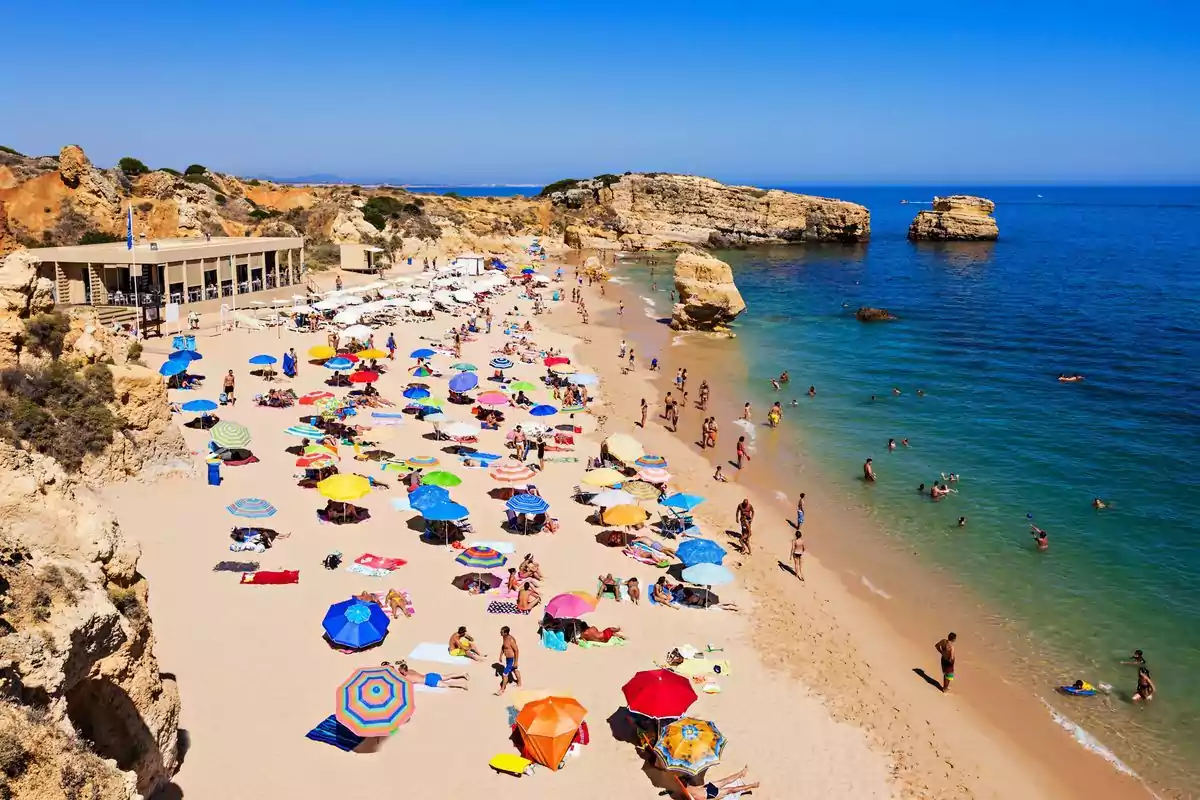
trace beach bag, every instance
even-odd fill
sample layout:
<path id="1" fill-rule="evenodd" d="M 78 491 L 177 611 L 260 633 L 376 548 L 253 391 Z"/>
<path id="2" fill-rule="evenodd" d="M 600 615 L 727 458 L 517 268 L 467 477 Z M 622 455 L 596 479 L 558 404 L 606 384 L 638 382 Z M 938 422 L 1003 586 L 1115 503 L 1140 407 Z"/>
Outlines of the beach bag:
<path id="1" fill-rule="evenodd" d="M 542 643 L 546 648 L 557 651 L 567 651 L 567 646 L 564 634 L 560 631 L 556 631 L 545 629 L 542 633 Z"/>
<path id="2" fill-rule="evenodd" d="M 582 745 L 588 745 L 590 742 L 590 735 L 586 721 L 582 721 L 573 742 Z"/>

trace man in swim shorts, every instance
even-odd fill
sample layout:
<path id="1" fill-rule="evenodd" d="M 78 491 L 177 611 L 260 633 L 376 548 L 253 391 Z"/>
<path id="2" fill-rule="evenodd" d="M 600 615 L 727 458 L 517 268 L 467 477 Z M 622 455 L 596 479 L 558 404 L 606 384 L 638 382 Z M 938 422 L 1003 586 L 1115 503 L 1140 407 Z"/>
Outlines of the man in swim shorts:
<path id="1" fill-rule="evenodd" d="M 945 639 L 939 641 L 935 646 L 941 657 L 941 669 L 943 676 L 942 691 L 947 693 L 955 675 L 955 651 L 956 633 L 950 632 Z"/>
<path id="2" fill-rule="evenodd" d="M 501 655 L 504 659 L 504 665 L 502 670 L 500 687 L 496 695 L 502 695 L 510 682 L 515 682 L 518 687 L 522 685 L 518 664 L 519 656 L 519 648 L 515 639 L 511 635 L 509 626 L 503 626 L 500 631 L 502 639 Z"/>

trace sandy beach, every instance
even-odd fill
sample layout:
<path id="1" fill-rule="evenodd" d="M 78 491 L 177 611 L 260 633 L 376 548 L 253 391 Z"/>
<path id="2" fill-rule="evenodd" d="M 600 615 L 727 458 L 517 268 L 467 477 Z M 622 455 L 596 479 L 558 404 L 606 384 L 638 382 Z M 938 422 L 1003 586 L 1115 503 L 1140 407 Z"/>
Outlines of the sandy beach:
<path id="1" fill-rule="evenodd" d="M 601 378 L 591 412 L 574 417 L 582 430 L 571 453 L 555 453 L 534 481 L 562 528 L 522 538 L 502 530 L 504 503 L 487 495 L 498 486 L 485 469 L 466 469 L 415 418 L 362 435 L 401 457 L 434 456 L 464 480 L 450 495 L 470 510 L 476 541 L 511 541 L 510 566 L 532 552 L 544 571 L 543 599 L 568 591 L 595 592 L 598 573 L 637 578 L 647 588 L 660 573 L 594 541 L 601 528 L 586 521 L 593 508 L 572 501 L 573 490 L 606 434 L 627 433 L 670 462 L 671 488 L 708 498 L 695 512 L 704 534 L 726 545 L 735 505 L 745 496 L 757 507 L 754 556 L 725 558 L 739 579 L 718 592 L 741 611 L 665 609 L 604 600 L 586 620 L 597 627 L 618 626 L 629 636 L 625 646 L 555 652 L 540 645 L 536 633 L 541 609 L 528 616 L 488 615 L 486 598 L 459 591 L 450 581 L 466 572 L 450 548 L 421 542 L 419 515 L 394 511 L 389 501 L 404 491 L 395 474 L 343 451 L 338 468 L 389 483 L 358 502 L 372 517 L 359 525 L 322 525 L 314 513 L 325 501 L 315 490 L 299 488 L 287 427 L 309 412 L 306 405 L 283 409 L 254 406 L 251 396 L 273 386 L 303 393 L 322 388 L 330 372 L 303 356 L 326 335 L 273 330 L 217 332 L 208 319 L 197 338 L 203 389 L 172 393 L 172 401 L 216 397 L 224 371 L 234 369 L 240 402 L 217 413 L 250 429 L 259 463 L 222 469 L 223 485 L 209 487 L 203 477 L 207 432 L 182 428 L 196 460 L 196 477 L 111 486 L 106 495 L 126 532 L 141 544 L 162 668 L 178 678 L 187 751 L 172 789 L 177 797 L 327 796 L 368 797 L 388 789 L 417 797 L 513 792 L 523 797 L 658 797 L 672 784 L 618 737 L 623 683 L 680 644 L 718 648 L 729 665 L 717 694 L 702 694 L 689 713 L 716 722 L 730 741 L 715 777 L 748 766 L 758 797 L 1137 797 L 1139 786 L 1078 747 L 964 644 L 960 651 L 966 676 L 944 697 L 913 673 L 915 667 L 937 672 L 933 645 L 955 622 L 913 612 L 902 601 L 885 605 L 837 566 L 825 565 L 825 545 L 854 514 L 825 504 L 819 487 L 810 487 L 805 583 L 779 568 L 792 536 L 788 510 L 750 484 L 713 482 L 711 461 L 692 444 L 702 413 L 688 408 L 677 435 L 664 428 L 658 414 L 665 372 L 620 374 L 614 292 L 584 287 L 592 321 L 583 326 L 569 301 L 550 302 L 550 313 L 537 316 L 516 289 L 493 301 L 494 331 L 464 345 L 462 359 L 484 367 L 506 340 L 500 323 L 515 304 L 539 349 L 560 349 Z M 345 753 L 303 737 L 333 710 L 334 689 L 357 668 L 405 658 L 419 642 L 443 644 L 460 624 L 468 628 L 489 660 L 465 666 L 471 689 L 417 694 L 415 716 L 374 753 Z M 562 770 L 519 779 L 491 771 L 487 761 L 497 753 L 513 753 L 509 708 L 545 693 L 572 696 L 587 708 L 592 741 Z M 407 590 L 416 614 L 395 620 L 384 643 L 363 653 L 341 654 L 322 641 L 321 620 L 328 606 L 362 591 Z M 263 554 L 229 552 L 229 530 L 239 523 L 224 507 L 242 497 L 263 497 L 279 509 L 265 524 L 288 535 Z M 436 343 L 466 316 L 439 314 L 429 322 L 396 324 L 397 358 L 375 387 L 396 402 L 408 381 L 409 351 Z M 499 697 L 492 667 L 506 624 L 520 643 L 524 687 Z M 269 384 L 249 374 L 248 358 L 263 352 L 280 357 L 290 347 L 302 355 L 297 377 Z M 246 586 L 227 562 L 245 562 L 245 569 L 301 571 L 297 585 Z M 344 568 L 363 552 L 407 561 L 386 578 L 353 574 Z M 509 407 L 505 426 L 480 435 L 479 449 L 505 454 L 503 434 L 528 413 Z M 154 366 L 169 353 L 170 338 L 147 342 L 145 361 Z M 430 380 L 435 396 L 444 395 L 452 355 L 433 358 L 444 375 Z M 508 376 L 535 381 L 545 372 L 541 364 L 518 363 Z M 409 666 L 420 671 L 457 672 L 459 667 L 413 660 Z M 652 401 L 647 430 L 635 425 L 640 397 Z M 333 549 L 346 557 L 342 568 L 328 572 L 320 562 Z M 723 423 L 720 459 L 728 458 L 736 430 Z M 467 419 L 466 408 L 448 407 L 454 419 Z M 715 384 L 714 402 L 730 404 Z M 347 275 L 347 285 L 371 279 Z"/>

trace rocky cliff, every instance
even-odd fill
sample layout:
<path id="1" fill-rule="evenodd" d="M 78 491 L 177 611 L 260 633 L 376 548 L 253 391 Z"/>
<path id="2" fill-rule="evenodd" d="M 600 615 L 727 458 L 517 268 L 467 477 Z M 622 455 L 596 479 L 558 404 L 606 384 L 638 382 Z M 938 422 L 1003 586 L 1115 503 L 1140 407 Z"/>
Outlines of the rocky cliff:
<path id="1" fill-rule="evenodd" d="M 933 209 L 920 211 L 911 223 L 908 233 L 909 240 L 960 241 L 981 241 L 996 240 L 999 234 L 997 224 L 993 216 L 995 204 L 986 198 L 962 195 L 935 198 Z"/>
<path id="2" fill-rule="evenodd" d="M 729 186 L 708 178 L 675 174 L 644 173 L 569 182 L 549 196 L 557 209 L 575 225 L 578 233 L 572 238 L 582 246 L 588 233 L 597 238 L 593 231 L 609 231 L 624 249 L 660 249 L 681 243 L 708 246 L 735 246 L 764 243 L 817 242 L 863 242 L 870 237 L 870 215 L 866 207 L 838 200 L 744 186 Z"/>
<path id="3" fill-rule="evenodd" d="M 693 252 L 683 252 L 677 257 L 674 269 L 674 284 L 679 300 L 672 309 L 671 328 L 678 330 L 693 330 L 712 331 L 725 329 L 732 320 L 747 308 L 734 282 L 731 268 L 724 262 L 705 254 Z"/>

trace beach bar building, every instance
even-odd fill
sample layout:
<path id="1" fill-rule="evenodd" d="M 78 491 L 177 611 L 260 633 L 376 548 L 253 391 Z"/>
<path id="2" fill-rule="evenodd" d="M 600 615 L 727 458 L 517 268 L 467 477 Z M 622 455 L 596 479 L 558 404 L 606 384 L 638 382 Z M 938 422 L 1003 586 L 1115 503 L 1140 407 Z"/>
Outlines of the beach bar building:
<path id="1" fill-rule="evenodd" d="M 254 294 L 300 283 L 304 254 L 304 237 L 207 237 L 203 238 L 176 238 L 137 241 L 132 249 L 122 242 L 30 249 L 30 253 L 40 260 L 39 276 L 52 280 L 56 304 L 68 305 L 161 307 L 170 303 L 188 307 L 185 311 L 215 311 L 221 304 L 237 307 L 250 303 Z"/>

